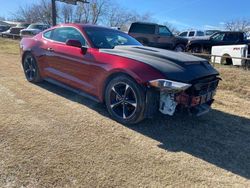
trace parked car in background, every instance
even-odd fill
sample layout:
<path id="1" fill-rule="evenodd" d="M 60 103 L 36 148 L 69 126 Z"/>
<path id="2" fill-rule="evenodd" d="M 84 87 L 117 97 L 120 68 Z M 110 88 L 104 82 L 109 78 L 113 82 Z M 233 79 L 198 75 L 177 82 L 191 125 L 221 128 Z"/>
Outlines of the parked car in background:
<path id="1" fill-rule="evenodd" d="M 46 30 L 46 29 L 50 28 L 50 26 L 46 24 L 43 24 L 36 23 L 29 25 L 26 29 L 22 29 L 20 32 L 20 36 L 22 37 L 29 36 L 33 36 L 41 32 L 42 31 Z"/>
<path id="2" fill-rule="evenodd" d="M 149 46 L 154 47 L 171 50 L 183 52 L 181 51 L 185 51 L 185 48 L 188 42 L 188 40 L 184 38 L 180 37 L 177 37 L 174 35 L 172 33 L 166 26 L 152 23 L 134 22 L 136 23 L 132 23 L 130 28 L 128 34 L 136 39 L 145 46 Z"/>
<path id="3" fill-rule="evenodd" d="M 205 30 L 204 34 L 205 32 L 205 36 L 211 36 L 216 33 L 221 31 L 219 30 Z"/>
<path id="4" fill-rule="evenodd" d="M 19 23 L 21 24 L 16 25 L 18 26 L 12 27 L 8 30 L 6 31 L 1 33 L 3 37 L 5 36 L 10 37 L 14 36 L 18 36 L 20 35 L 20 31 L 23 29 L 27 28 L 30 24 L 26 23 Z"/>
<path id="5" fill-rule="evenodd" d="M 202 31 L 198 30 L 189 30 L 191 31 L 186 31 L 182 32 L 177 36 L 187 38 L 189 39 L 194 38 L 204 37 L 205 35 L 206 34 Z"/>
<path id="6" fill-rule="evenodd" d="M 8 25 L 0 25 L 0 32 L 4 32 L 10 29 L 10 26 Z"/>
<path id="7" fill-rule="evenodd" d="M 231 57 L 242 58 L 247 58 L 248 56 L 248 45 L 244 44 L 246 45 L 235 45 L 217 46 L 213 46 L 212 49 L 212 53 L 210 54 L 217 56 L 223 56 L 221 57 L 212 57 L 212 61 L 215 63 L 226 65 L 244 66 L 246 62 L 246 60 L 242 59 L 236 59 Z"/>
<path id="8" fill-rule="evenodd" d="M 187 51 L 195 53 L 206 53 L 211 54 L 211 50 L 213 46 L 229 45 L 244 44 L 248 44 L 248 41 L 246 40 L 245 33 L 243 32 L 224 31 L 223 31 L 222 31 L 215 33 L 215 34 L 208 38 L 197 39 L 189 41 L 188 45 L 187 46 Z"/>
<path id="9" fill-rule="evenodd" d="M 155 48 L 142 46 L 137 40 L 125 33 L 117 30 L 93 25 L 71 24 L 63 24 L 47 30 L 33 37 L 26 37 L 22 39 L 20 44 L 22 64 L 26 78 L 30 82 L 34 83 L 45 80 L 65 88 L 96 101 L 105 103 L 106 107 L 112 118 L 121 123 L 126 124 L 134 124 L 139 122 L 160 112 L 166 115 L 173 116 L 176 111 L 186 109 L 187 113 L 191 113 L 198 116 L 205 114 L 209 111 L 219 82 L 219 73 L 205 60 L 191 55 Z"/>

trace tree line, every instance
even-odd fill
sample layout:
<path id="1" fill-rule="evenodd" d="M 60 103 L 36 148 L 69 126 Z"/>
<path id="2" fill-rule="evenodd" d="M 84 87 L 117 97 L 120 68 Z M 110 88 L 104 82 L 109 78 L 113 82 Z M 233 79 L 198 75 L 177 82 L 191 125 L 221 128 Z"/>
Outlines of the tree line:
<path id="1" fill-rule="evenodd" d="M 152 21 L 153 19 L 150 13 L 140 14 L 134 11 L 130 10 L 125 10 L 119 5 L 115 2 L 110 0 L 90 0 L 89 3 L 84 4 L 79 2 L 77 5 L 72 5 L 64 3 L 57 2 L 57 19 L 59 23 L 81 23 L 100 24 L 105 25 L 111 27 L 118 27 L 124 30 L 126 30 L 132 22 L 139 21 Z M 52 26 L 51 1 L 49 0 L 41 0 L 36 3 L 24 6 L 20 6 L 16 12 L 12 13 L 13 20 L 22 22 L 33 23 L 39 22 L 48 24 Z"/>
<path id="2" fill-rule="evenodd" d="M 123 30 L 127 30 L 131 23 L 136 21 L 153 22 L 155 21 L 151 13 L 140 14 L 132 10 L 125 9 L 120 6 L 115 0 L 89 0 L 89 3 L 85 4 L 81 3 L 77 3 L 77 6 L 73 5 L 62 3 L 57 2 L 57 19 L 59 23 L 83 23 L 98 24 L 105 25 L 111 27 L 118 27 Z M 52 25 L 51 0 L 39 0 L 38 2 L 24 6 L 20 6 L 16 12 L 12 13 L 12 20 L 23 22 L 32 23 L 40 22 Z M 232 31 L 242 31 L 246 32 L 250 31 L 250 21 L 247 19 L 236 19 L 224 23 L 224 29 Z M 179 32 L 177 28 L 171 24 L 167 22 L 163 23 L 168 26 L 170 30 L 174 33 L 178 33 Z"/>

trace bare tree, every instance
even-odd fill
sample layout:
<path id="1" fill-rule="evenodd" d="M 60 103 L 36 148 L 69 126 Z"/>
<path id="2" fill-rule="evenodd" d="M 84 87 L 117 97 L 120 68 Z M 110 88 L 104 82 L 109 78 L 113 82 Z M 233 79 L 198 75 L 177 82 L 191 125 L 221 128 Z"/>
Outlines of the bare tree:
<path id="1" fill-rule="evenodd" d="M 121 8 L 119 5 L 115 4 L 113 4 L 113 5 L 108 8 L 110 8 L 105 18 L 106 18 L 106 22 L 105 24 L 111 27 L 118 27 L 122 29 L 120 30 L 127 31 L 131 23 L 139 21 L 149 22 L 153 20 L 151 15 L 150 13 L 146 13 L 142 15 L 139 14 L 130 10 L 126 10 Z"/>
<path id="2" fill-rule="evenodd" d="M 250 27 L 250 21 L 245 19 L 238 19 L 240 20 L 236 20 L 230 21 L 226 23 L 225 24 L 225 28 L 226 30 L 235 31 L 241 31 L 245 32 L 249 31 Z"/>
<path id="3" fill-rule="evenodd" d="M 46 0 L 40 0 L 40 2 L 36 4 L 34 4 L 24 7 L 20 6 L 18 10 L 13 15 L 13 20 L 25 22 L 29 23 L 40 22 L 48 24 L 51 24 L 51 5 L 50 1 Z"/>
<path id="4" fill-rule="evenodd" d="M 92 16 L 91 23 L 93 24 L 97 24 L 102 18 L 103 15 L 104 17 L 107 13 L 109 9 L 108 7 L 110 2 L 108 1 L 110 0 L 93 0 L 91 4 L 90 3 L 91 9 L 91 18 Z"/>
<path id="5" fill-rule="evenodd" d="M 2 21 L 6 20 L 6 18 L 2 16 L 0 16 L 0 20 Z"/>
<path id="6" fill-rule="evenodd" d="M 77 6 L 75 13 L 75 22 L 80 23 L 86 23 L 97 24 L 103 20 L 104 20 L 106 15 L 110 8 L 109 7 L 110 0 L 93 0 L 89 2 L 91 3 L 85 4 L 79 3 Z"/>
<path id="7" fill-rule="evenodd" d="M 91 6 L 90 8 L 89 4 L 85 4 L 82 3 L 78 4 L 78 5 L 75 12 L 75 22 L 78 23 L 90 23 L 91 11 Z"/>
<path id="8" fill-rule="evenodd" d="M 64 23 L 71 23 L 73 22 L 73 18 L 74 10 L 73 6 L 68 4 L 63 4 L 63 5 L 60 10 L 60 16 Z"/>

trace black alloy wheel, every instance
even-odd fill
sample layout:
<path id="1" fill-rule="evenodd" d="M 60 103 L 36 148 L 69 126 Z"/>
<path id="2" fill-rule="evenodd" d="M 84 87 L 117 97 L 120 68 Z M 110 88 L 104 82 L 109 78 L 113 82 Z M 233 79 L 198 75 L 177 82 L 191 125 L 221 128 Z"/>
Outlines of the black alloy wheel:
<path id="1" fill-rule="evenodd" d="M 140 85 L 139 85 L 134 81 L 130 78 L 126 76 L 123 76 L 119 77 L 114 78 L 116 79 L 111 80 L 106 89 L 105 96 L 106 107 L 113 118 L 119 122 L 125 124 L 133 124 L 137 123 L 142 120 L 144 116 L 143 116 L 145 105 L 145 95 Z"/>
<path id="2" fill-rule="evenodd" d="M 41 81 L 41 79 L 39 71 L 35 58 L 30 54 L 26 54 L 23 61 L 23 67 L 26 79 L 30 82 L 36 83 Z"/>

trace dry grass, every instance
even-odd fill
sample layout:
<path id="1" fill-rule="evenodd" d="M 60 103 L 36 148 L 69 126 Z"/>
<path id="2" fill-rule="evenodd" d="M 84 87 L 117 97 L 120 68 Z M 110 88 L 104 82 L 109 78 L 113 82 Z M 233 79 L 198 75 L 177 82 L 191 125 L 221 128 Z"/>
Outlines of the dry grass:
<path id="1" fill-rule="evenodd" d="M 14 55 L 18 55 L 19 53 L 19 40 L 14 40 L 2 38 L 0 36 L 0 52 L 4 54 Z"/>
<path id="2" fill-rule="evenodd" d="M 250 76 L 250 71 L 235 67 L 231 66 L 218 66 L 216 67 L 220 72 L 221 76 L 223 79 L 223 80 L 220 85 L 220 89 L 225 90 L 232 91 L 236 93 L 241 95 L 241 97 L 250 99 L 250 84 L 249 80 Z"/>
<path id="3" fill-rule="evenodd" d="M 134 127 L 126 127 L 115 122 L 110 119 L 104 107 L 65 90 L 47 83 L 36 85 L 31 84 L 25 81 L 19 61 L 19 56 L 15 54 L 11 55 L 3 49 L 3 44 L 10 49 L 17 47 L 17 43 L 0 39 L 0 162 L 0 187 L 168 187 L 250 187 L 250 101 L 244 96 L 250 87 L 246 82 L 250 77 L 248 72 L 235 68 L 217 67 L 222 74 L 223 81 L 218 92 L 214 106 L 214 110 L 206 116 L 200 118 L 182 117 L 175 117 L 169 118 L 161 116 L 146 121 Z M 244 90 L 240 90 L 242 83 L 246 86 Z M 18 52 L 18 48 L 13 51 Z"/>

